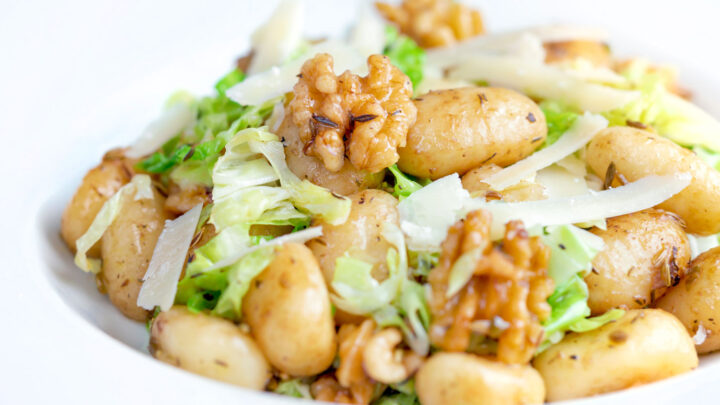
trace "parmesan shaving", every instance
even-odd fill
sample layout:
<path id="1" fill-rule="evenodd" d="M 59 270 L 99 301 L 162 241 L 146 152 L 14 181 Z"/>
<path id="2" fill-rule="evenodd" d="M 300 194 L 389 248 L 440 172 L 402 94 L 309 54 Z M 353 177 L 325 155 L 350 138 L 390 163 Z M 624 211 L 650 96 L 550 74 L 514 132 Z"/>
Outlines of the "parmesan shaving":
<path id="1" fill-rule="evenodd" d="M 163 112 L 156 120 L 152 122 L 146 127 L 141 135 L 131 147 L 125 152 L 125 156 L 132 159 L 141 158 L 155 152 L 164 144 L 173 137 L 177 135 L 193 122 L 195 118 L 195 110 L 190 105 L 181 102 L 175 104 Z"/>
<path id="2" fill-rule="evenodd" d="M 155 246 L 152 257 L 147 269 L 140 292 L 137 299 L 137 305 L 148 310 L 152 310 L 158 305 L 163 312 L 169 310 L 173 304 L 177 290 L 177 284 L 184 266 L 186 256 L 196 230 L 202 209 L 202 204 L 198 204 L 189 211 L 174 220 L 165 222 L 164 228 Z"/>
<path id="3" fill-rule="evenodd" d="M 501 190 L 513 185 L 529 177 L 535 172 L 548 166 L 570 155 L 587 144 L 597 132 L 607 127 L 608 121 L 602 116 L 587 113 L 578 118 L 570 129 L 560 137 L 557 142 L 502 170 L 489 176 L 484 182 L 488 184 L 495 190 Z"/>
<path id="4" fill-rule="evenodd" d="M 687 173 L 678 173 L 674 175 L 656 176 L 649 176 L 623 186 L 595 193 L 563 198 L 554 198 L 545 200 L 509 203 L 499 201 L 487 202 L 483 199 L 472 199 L 466 206 L 466 212 L 477 209 L 486 209 L 493 215 L 493 221 L 491 234 L 494 239 L 502 238 L 505 224 L 511 220 L 522 220 L 527 228 L 538 225 L 545 226 L 589 222 L 634 212 L 649 208 L 661 203 L 686 188 L 690 183 L 692 176 Z"/>
<path id="5" fill-rule="evenodd" d="M 559 68 L 539 63 L 534 63 L 516 57 L 485 55 L 475 54 L 449 71 L 448 77 L 452 79 L 474 81 L 486 81 L 493 85 L 512 88 L 525 93 L 532 97 L 561 101 L 580 110 L 597 113 L 622 107 L 641 96 L 638 91 L 620 90 L 597 84 L 585 82 L 565 72 Z"/>

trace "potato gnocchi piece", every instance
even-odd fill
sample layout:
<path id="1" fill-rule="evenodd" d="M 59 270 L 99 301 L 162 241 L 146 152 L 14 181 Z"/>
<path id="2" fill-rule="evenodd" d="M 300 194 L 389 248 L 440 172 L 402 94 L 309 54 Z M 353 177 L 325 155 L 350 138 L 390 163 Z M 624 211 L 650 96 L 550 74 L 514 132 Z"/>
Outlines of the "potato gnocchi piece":
<path id="1" fill-rule="evenodd" d="M 251 337 L 230 321 L 200 313 L 195 314 L 183 307 L 175 306 L 168 311 L 160 313 L 152 324 L 151 330 L 150 351 L 154 357 L 164 362 L 197 374 L 243 387 L 260 390 L 265 387 L 271 376 L 271 368 L 258 346 Z"/>
<path id="2" fill-rule="evenodd" d="M 406 147 L 398 149 L 400 157 L 397 165 L 402 171 L 419 177 L 437 179 L 452 173 L 462 174 L 480 165 L 492 163 L 504 167 L 528 156 L 543 143 L 547 135 L 545 116 L 537 105 L 527 97 L 510 89 L 487 87 L 468 87 L 463 88 L 432 91 L 414 100 L 417 107 L 417 119 L 408 134 Z"/>
<path id="3" fill-rule="evenodd" d="M 424 405 L 504 405 L 543 404 L 545 397 L 545 387 L 542 379 L 537 371 L 528 365 L 510 365 L 490 360 L 468 353 L 436 353 L 419 370 L 416 376 L 415 385 L 420 402 Z"/>
<path id="4" fill-rule="evenodd" d="M 593 314 L 598 315 L 614 308 L 637 309 L 650 305 L 664 294 L 667 288 L 677 284 L 686 273 L 690 259 L 690 246 L 681 221 L 673 214 L 660 210 L 650 209 L 639 212 L 608 219 L 606 231 L 594 227 L 591 232 L 601 237 L 605 243 L 605 249 L 598 253 L 592 263 L 593 269 L 585 278 L 589 291 L 588 304 Z"/>
<path id="5" fill-rule="evenodd" d="M 692 370 L 698 365 L 698 358 L 692 340 L 683 326 L 673 315 L 658 309 L 628 310 L 623 317 L 592 331 L 584 333 L 570 333 L 559 343 L 550 347 L 534 359 L 533 365 L 541 374 L 547 389 L 547 401 L 556 401 L 589 396 L 623 389 L 660 380 Z"/>
<path id="6" fill-rule="evenodd" d="M 63 213 L 61 223 L 61 234 L 66 244 L 72 252 L 76 252 L 76 241 L 85 233 L 104 204 L 111 197 L 124 185 L 131 180 L 132 174 L 122 160 L 114 157 L 113 150 L 104 157 L 102 162 L 87 173 Z M 90 257 L 101 257 L 101 241 L 93 246 L 86 254 Z"/>
<path id="7" fill-rule="evenodd" d="M 687 225 L 687 231 L 694 234 L 709 235 L 720 232 L 720 173 L 705 162 L 691 151 L 680 146 L 669 140 L 647 131 L 629 127 L 611 127 L 599 132 L 588 145 L 585 156 L 588 164 L 599 177 L 604 178 L 612 162 L 618 176 L 622 176 L 627 181 L 632 182 L 650 175 L 667 175 L 685 172 L 693 176 L 690 185 L 680 192 L 656 207 L 678 214 Z"/>
<path id="8" fill-rule="evenodd" d="M 165 220 L 172 219 L 164 209 L 165 198 L 153 189 L 153 198 L 136 200 L 131 197 L 126 197 L 118 216 L 108 228 L 102 238 L 102 270 L 98 275 L 98 279 L 105 289 L 112 303 L 127 317 L 139 321 L 145 321 L 150 313 L 137 305 L 137 298 L 142 285 L 142 280 L 152 257 L 155 246 L 163 228 Z"/>
<path id="9" fill-rule="evenodd" d="M 243 315 L 263 352 L 271 364 L 282 372 L 294 376 L 310 376 L 325 370 L 333 362 L 337 349 L 336 338 L 328 291 L 316 259 L 308 248 L 299 244 L 289 243 L 282 246 L 269 266 L 252 282 L 249 290 L 243 300 Z"/>
<path id="10" fill-rule="evenodd" d="M 720 349 L 720 314 L 718 310 L 720 306 L 720 246 L 699 255 L 690 264 L 690 270 L 686 277 L 682 279 L 678 285 L 669 289 L 666 295 L 658 301 L 657 307 L 673 314 L 679 318 L 689 332 L 695 337 L 696 348 L 699 354 L 711 352 Z"/>
<path id="11" fill-rule="evenodd" d="M 330 225 L 321 221 L 316 221 L 313 225 L 323 225 L 323 236 L 309 241 L 307 245 L 318 260 L 327 284 L 332 282 L 337 258 L 347 254 L 354 258 L 362 260 L 373 265 L 372 275 L 380 282 L 388 276 L 387 259 L 388 248 L 394 247 L 382 235 L 383 223 L 388 222 L 399 226 L 399 215 L 397 209 L 398 201 L 388 193 L 380 190 L 365 190 L 350 196 L 352 205 L 350 213 L 346 222 L 340 225 Z"/>

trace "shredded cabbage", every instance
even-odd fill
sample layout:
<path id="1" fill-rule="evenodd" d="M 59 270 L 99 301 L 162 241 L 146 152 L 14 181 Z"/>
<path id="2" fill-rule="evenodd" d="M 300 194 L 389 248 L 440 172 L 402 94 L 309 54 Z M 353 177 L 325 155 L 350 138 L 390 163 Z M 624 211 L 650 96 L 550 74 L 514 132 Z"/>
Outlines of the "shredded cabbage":
<path id="1" fill-rule="evenodd" d="M 258 275 L 271 263 L 275 256 L 273 247 L 266 246 L 249 253 L 227 270 L 227 286 L 219 296 L 217 303 L 212 312 L 215 315 L 231 319 L 240 319 L 242 316 L 242 300 L 249 288 L 251 281 Z"/>
<path id="2" fill-rule="evenodd" d="M 242 300 L 236 294 L 245 293 L 241 285 L 242 280 L 252 280 L 251 275 L 265 267 L 260 267 L 266 260 L 270 260 L 274 252 L 273 248 L 288 243 L 302 243 L 322 235 L 322 227 L 314 227 L 285 235 L 251 246 L 247 226 L 237 225 L 226 229 L 206 244 L 195 250 L 186 268 L 185 277 L 179 282 L 175 300 L 176 304 L 187 305 L 190 310 L 197 311 L 216 308 L 222 295 L 225 295 L 223 306 L 217 312 L 229 317 L 239 316 L 241 308 L 235 306 Z M 224 294 L 229 285 L 236 284 L 231 293 Z M 254 255 L 246 262 L 245 258 L 257 251 L 261 252 Z"/>
<path id="3" fill-rule="evenodd" d="M 613 309 L 600 316 L 588 318 L 591 312 L 587 305 L 588 293 L 587 286 L 580 276 L 575 275 L 558 287 L 548 299 L 548 303 L 552 306 L 551 315 L 543 324 L 545 331 L 544 338 L 537 353 L 542 351 L 551 345 L 560 342 L 567 331 L 580 332 L 587 332 L 600 327 L 607 323 L 618 319 L 624 315 L 625 311 L 620 309 Z"/>
<path id="4" fill-rule="evenodd" d="M 244 72 L 237 68 L 235 68 L 228 73 L 216 82 L 215 86 L 214 86 L 217 92 L 220 96 L 225 97 L 225 92 L 230 88 L 236 84 L 244 80 L 246 76 Z"/>
<path id="5" fill-rule="evenodd" d="M 214 184 L 213 193 L 215 204 L 211 212 L 210 221 L 220 232 L 229 226 L 237 224 L 259 224 L 294 225 L 299 222 L 306 221 L 307 216 L 297 211 L 290 201 L 290 194 L 285 188 L 273 186 L 278 178 L 271 164 L 264 158 L 252 150 L 251 143 L 277 142 L 277 136 L 263 130 L 247 129 L 237 133 L 226 145 L 226 152 L 217 162 L 213 171 L 212 179 Z"/>
<path id="6" fill-rule="evenodd" d="M 395 182 L 392 195 L 401 201 L 408 197 L 413 193 L 421 189 L 424 186 L 419 182 L 414 180 L 408 175 L 402 172 L 396 164 L 389 167 L 390 173 L 394 176 Z M 427 185 L 430 181 L 423 181 Z"/>
<path id="7" fill-rule="evenodd" d="M 274 392 L 278 394 L 297 398 L 308 399 L 313 399 L 310 392 L 310 387 L 308 383 L 296 378 L 296 379 L 285 380 L 280 382 L 274 390 Z"/>
<path id="8" fill-rule="evenodd" d="M 278 246 L 287 243 L 304 243 L 311 239 L 322 236 L 322 226 L 315 226 L 275 238 L 252 246 L 241 248 L 237 248 L 230 250 L 220 259 L 206 268 L 205 271 L 210 271 L 229 266 L 236 262 L 246 255 L 254 251 L 262 248 L 266 246 Z M 246 236 L 247 230 L 243 230 Z"/>
<path id="9" fill-rule="evenodd" d="M 239 131 L 246 128 L 260 126 L 273 109 L 276 100 L 270 100 L 256 106 L 241 106 L 229 100 L 221 93 L 216 97 L 206 97 L 197 102 L 197 121 L 191 133 L 175 137 L 163 145 L 161 149 L 137 164 L 139 170 L 151 173 L 162 174 L 170 173 L 170 178 L 176 183 L 184 187 L 196 184 L 200 184 L 208 187 L 212 186 L 212 170 L 226 143 Z M 220 85 L 224 78 L 216 86 L 219 91 L 224 87 Z"/>
<path id="10" fill-rule="evenodd" d="M 616 308 L 608 311 L 601 315 L 595 317 L 580 319 L 575 322 L 570 324 L 568 328 L 570 331 L 580 333 L 587 332 L 596 329 L 605 324 L 619 319 L 625 314 L 624 310 Z"/>
<path id="11" fill-rule="evenodd" d="M 642 96 L 605 113 L 611 125 L 626 125 L 627 121 L 636 121 L 651 126 L 660 134 L 681 145 L 688 146 L 699 145 L 716 152 L 720 152 L 720 122 L 695 105 L 668 91 L 664 78 L 661 74 L 653 72 L 648 64 L 641 61 L 634 61 L 625 71 L 621 72 L 628 80 L 633 88 L 638 88 Z"/>
<path id="12" fill-rule="evenodd" d="M 382 54 L 387 55 L 393 65 L 400 69 L 404 73 L 409 77 L 415 89 L 419 85 L 423 78 L 423 66 L 425 62 L 425 51 L 414 41 L 405 35 L 401 35 L 395 27 L 391 26 L 387 26 L 386 31 L 386 44 Z"/>
<path id="13" fill-rule="evenodd" d="M 392 305 L 381 308 L 372 314 L 373 318 L 380 327 L 386 327 L 393 326 L 397 327 L 402 331 L 405 341 L 413 351 L 422 356 L 426 356 L 429 352 L 430 345 L 428 331 L 430 320 L 430 312 L 426 297 L 426 290 L 424 286 L 416 282 L 408 280 L 403 286 L 399 298 L 394 301 Z"/>
<path id="14" fill-rule="evenodd" d="M 475 248 L 463 254 L 456 260 L 451 269 L 448 282 L 448 288 L 446 292 L 446 298 L 450 298 L 462 289 L 472 277 L 474 273 L 476 265 L 483 255 L 483 248 Z"/>
<path id="15" fill-rule="evenodd" d="M 693 152 L 710 166 L 717 170 L 720 170 L 720 153 L 707 150 L 706 148 L 700 146 L 696 146 L 692 148 Z"/>
<path id="16" fill-rule="evenodd" d="M 448 228 L 460 219 L 466 212 L 462 210 L 471 201 L 469 193 L 463 187 L 458 174 L 452 174 L 436 180 L 419 190 L 413 193 L 398 204 L 401 228 L 407 237 L 408 247 L 415 251 L 438 251 L 441 243 L 445 239 Z"/>
<path id="17" fill-rule="evenodd" d="M 384 395 L 372 403 L 374 405 L 419 405 L 420 403 L 417 395 L 404 393 L 401 392 L 388 395 Z"/>
<path id="18" fill-rule="evenodd" d="M 591 262 L 598 252 L 602 251 L 606 247 L 602 238 L 578 227 L 570 225 L 562 225 L 554 227 L 547 227 L 542 237 L 543 241 L 551 250 L 551 254 L 548 272 L 557 285 L 565 283 L 568 279 L 577 274 L 584 276 L 591 270 Z"/>
<path id="19" fill-rule="evenodd" d="M 388 250 L 387 257 L 387 262 L 389 270 L 388 278 L 381 283 L 374 279 L 370 273 L 372 265 L 348 256 L 342 256 L 337 259 L 333 279 L 331 284 L 335 292 L 331 294 L 331 299 L 336 306 L 346 312 L 359 315 L 368 315 L 390 304 L 398 295 L 407 279 L 408 269 L 407 256 L 404 238 L 401 231 L 394 225 L 390 223 L 384 223 L 382 233 L 384 238 L 395 247 Z"/>
<path id="20" fill-rule="evenodd" d="M 607 127 L 607 120 L 599 115 L 586 113 L 575 120 L 573 124 L 558 141 L 548 147 L 536 152 L 528 157 L 513 164 L 482 180 L 496 190 L 502 190 L 515 184 L 533 175 L 536 171 L 544 168 L 570 155 L 584 146 L 592 139 L 597 132 Z"/>
<path id="21" fill-rule="evenodd" d="M 547 137 L 544 144 L 545 146 L 554 144 L 564 133 L 570 129 L 580 115 L 580 114 L 573 109 L 556 101 L 543 100 L 539 105 L 545 116 L 548 130 Z"/>
<path id="22" fill-rule="evenodd" d="M 249 227 L 252 224 L 292 225 L 297 227 L 307 225 L 310 215 L 322 217 L 327 222 L 333 224 L 343 223 L 349 215 L 350 201 L 306 180 L 302 181 L 289 170 L 285 162 L 283 147 L 276 136 L 263 128 L 249 128 L 237 133 L 226 145 L 226 152 L 218 161 L 213 171 L 213 195 L 215 203 L 210 216 L 210 222 L 214 224 L 219 233 L 216 237 L 221 241 L 227 239 L 233 248 L 241 252 L 250 245 Z M 226 265 L 232 264 L 233 253 L 220 262 Z"/>
<path id="23" fill-rule="evenodd" d="M 279 141 L 271 142 L 262 142 L 250 141 L 250 147 L 252 151 L 263 155 L 271 164 L 283 189 L 287 190 L 294 205 L 300 209 L 314 216 L 318 216 L 331 225 L 338 225 L 345 222 L 349 214 L 351 203 L 348 198 L 337 195 L 322 187 L 316 185 L 307 180 L 300 180 L 286 165 L 283 145 Z M 258 129 L 254 131 L 264 131 L 264 129 Z"/>
<path id="24" fill-rule="evenodd" d="M 293 225 L 297 230 L 308 225 L 310 216 L 320 216 L 328 222 L 336 224 L 344 222 L 349 214 L 350 201 L 343 197 L 336 196 L 326 189 L 298 179 L 286 166 L 283 147 L 276 136 L 263 128 L 247 128 L 234 134 L 226 143 L 224 155 L 218 158 L 212 172 L 213 193 L 214 203 L 208 219 L 219 233 L 205 245 L 195 250 L 192 259 L 186 269 L 186 277 L 179 283 L 176 303 L 186 304 L 193 310 L 212 309 L 214 314 L 232 319 L 238 319 L 241 315 L 241 302 L 250 282 L 272 259 L 272 246 L 295 241 L 303 243 L 322 234 L 322 227 L 316 227 L 282 236 L 268 241 L 248 235 L 252 224 Z"/>
<path id="25" fill-rule="evenodd" d="M 190 210 L 172 221 L 167 221 L 154 249 L 152 257 L 145 274 L 140 292 L 137 299 L 137 305 L 148 310 L 158 307 L 163 311 L 169 310 L 174 302 L 177 288 L 177 284 L 185 264 L 185 258 L 193 238 L 202 212 L 202 204 L 198 204 Z"/>
<path id="26" fill-rule="evenodd" d="M 96 274 L 100 272 L 101 268 L 101 260 L 87 257 L 87 251 L 99 241 L 107 229 L 113 222 L 122 209 L 123 205 L 127 198 L 134 194 L 134 200 L 149 199 L 153 197 L 153 193 L 150 176 L 139 174 L 132 177 L 130 182 L 122 187 L 109 199 L 104 204 L 85 233 L 76 241 L 76 253 L 74 261 L 77 267 L 86 272 L 90 272 Z"/>
<path id="27" fill-rule="evenodd" d="M 625 313 L 621 310 L 612 310 L 598 317 L 588 318 L 591 312 L 587 304 L 589 295 L 587 286 L 583 278 L 590 270 L 594 257 L 605 247 L 603 239 L 591 233 L 571 225 L 564 225 L 555 227 L 547 227 L 542 235 L 543 242 L 551 248 L 551 256 L 548 271 L 549 276 L 553 279 L 556 287 L 553 293 L 548 299 L 551 309 L 551 316 L 542 323 L 545 330 L 544 340 L 540 348 L 540 352 L 548 346 L 561 340 L 566 331 L 585 332 L 592 330 L 620 317 Z"/>

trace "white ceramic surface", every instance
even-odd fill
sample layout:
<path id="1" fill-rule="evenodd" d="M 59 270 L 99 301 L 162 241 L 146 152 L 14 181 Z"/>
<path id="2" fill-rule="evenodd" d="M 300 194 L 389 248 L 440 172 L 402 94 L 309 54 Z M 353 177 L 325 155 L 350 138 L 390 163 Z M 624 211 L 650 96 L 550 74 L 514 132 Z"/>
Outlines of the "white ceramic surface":
<path id="1" fill-rule="evenodd" d="M 0 204 L 4 232 L 0 236 L 3 268 L 0 272 L 0 404 L 31 403 L 188 403 L 286 404 L 298 401 L 265 394 L 251 392 L 199 377 L 152 360 L 146 352 L 147 336 L 144 326 L 124 319 L 95 288 L 92 278 L 73 267 L 71 257 L 59 238 L 59 219 L 63 208 L 83 174 L 110 147 L 130 143 L 172 90 L 183 88 L 204 93 L 247 47 L 247 35 L 271 10 L 276 1 L 128 1 L 120 3 L 74 0 L 67 2 L 4 2 L 0 16 L 0 137 L 4 146 L 0 159 L 4 187 Z M 720 8 L 709 1 L 662 2 L 498 1 L 480 1 L 491 31 L 547 22 L 583 22 L 610 28 L 616 50 L 628 54 L 636 53 L 679 64 L 684 83 L 695 92 L 697 100 L 718 117 L 720 106 L 714 99 L 720 92 L 719 58 L 713 42 L 720 38 L 720 28 L 714 21 Z M 720 357 L 705 357 L 699 370 L 679 377 L 618 393 L 572 402 L 576 404 L 631 404 L 642 400 L 665 404 L 687 401 L 697 405 L 720 402 Z M 309 1 L 309 35 L 340 32 L 353 17 L 354 2 Z"/>

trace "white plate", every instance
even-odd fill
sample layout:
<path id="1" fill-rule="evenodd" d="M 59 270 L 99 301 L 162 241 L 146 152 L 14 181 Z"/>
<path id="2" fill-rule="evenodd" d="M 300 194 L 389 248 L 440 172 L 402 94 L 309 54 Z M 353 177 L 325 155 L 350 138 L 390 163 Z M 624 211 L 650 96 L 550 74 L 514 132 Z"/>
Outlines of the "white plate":
<path id="1" fill-rule="evenodd" d="M 167 95 L 178 87 L 203 92 L 231 66 L 233 58 L 243 51 L 250 28 L 270 12 L 274 2 L 253 1 L 192 2 L 132 0 L 121 5 L 84 1 L 65 4 L 17 4 L 0 16 L 0 132 L 5 148 L 1 156 L 5 188 L 2 195 L 3 228 L 0 319 L 0 403 L 74 402 L 79 403 L 156 403 L 193 404 L 226 401 L 253 404 L 283 404 L 297 401 L 266 394 L 251 392 L 199 377 L 153 360 L 146 352 L 147 336 L 144 326 L 124 319 L 96 289 L 91 277 L 77 270 L 58 235 L 60 214 L 84 172 L 110 147 L 129 143 L 156 112 Z M 619 50 L 654 56 L 679 64 L 684 82 L 697 94 L 697 100 L 718 117 L 720 109 L 711 99 L 720 92 L 720 79 L 713 70 L 720 62 L 711 44 L 720 34 L 720 27 L 711 24 L 719 9 L 700 2 L 683 2 L 682 14 L 693 18 L 684 23 L 671 4 L 611 1 L 594 11 L 569 0 L 548 2 L 480 2 L 492 30 L 543 22 L 576 21 L 607 25 Z M 617 393 L 570 403 L 577 404 L 627 404 L 650 399 L 656 403 L 714 403 L 720 392 L 720 356 L 704 357 L 700 369 L 679 377 Z M 312 12 L 319 22 L 310 26 L 310 33 L 340 32 L 353 15 L 347 2 L 312 1 Z"/>

